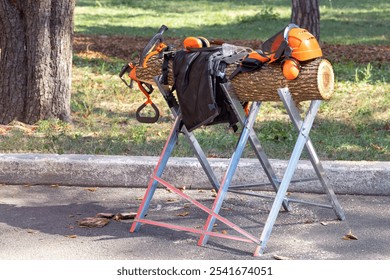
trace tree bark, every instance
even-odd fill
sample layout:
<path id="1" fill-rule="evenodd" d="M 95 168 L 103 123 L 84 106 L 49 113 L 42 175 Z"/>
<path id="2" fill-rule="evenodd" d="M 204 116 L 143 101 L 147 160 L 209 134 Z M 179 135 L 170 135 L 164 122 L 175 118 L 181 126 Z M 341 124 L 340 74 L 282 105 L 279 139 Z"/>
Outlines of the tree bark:
<path id="1" fill-rule="evenodd" d="M 316 37 L 319 42 L 320 36 L 320 19 L 319 4 L 318 0 L 292 0 L 292 8 L 291 23 L 294 23 L 303 28 L 307 30 Z"/>
<path id="2" fill-rule="evenodd" d="M 277 93 L 277 89 L 287 87 L 292 95 L 294 101 L 299 102 L 309 100 L 327 100 L 332 97 L 334 89 L 334 73 L 333 68 L 329 61 L 321 58 L 317 58 L 308 62 L 302 62 L 299 76 L 293 80 L 287 80 L 284 76 L 279 63 L 273 63 L 265 65 L 259 70 L 245 73 L 241 73 L 234 77 L 231 82 L 237 96 L 240 101 L 281 101 Z M 227 68 L 227 75 L 233 72 L 235 68 L 232 64 Z"/>
<path id="3" fill-rule="evenodd" d="M 31 124 L 43 119 L 56 118 L 66 121 L 70 121 L 71 71 L 72 61 L 73 13 L 76 0 L 0 0 L 0 123 L 5 124 L 15 120 Z"/>

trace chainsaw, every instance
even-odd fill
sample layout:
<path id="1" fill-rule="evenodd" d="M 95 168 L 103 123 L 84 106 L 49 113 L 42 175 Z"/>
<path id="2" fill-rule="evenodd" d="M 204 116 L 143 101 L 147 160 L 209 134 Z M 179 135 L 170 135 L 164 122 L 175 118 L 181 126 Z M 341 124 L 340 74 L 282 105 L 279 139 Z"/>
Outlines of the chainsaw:
<path id="1" fill-rule="evenodd" d="M 158 121 L 160 114 L 158 109 L 151 99 L 151 95 L 153 91 L 153 86 L 144 82 L 139 80 L 136 75 L 136 71 L 137 67 L 147 68 L 147 65 L 150 58 L 156 56 L 162 57 L 163 52 L 169 48 L 163 41 L 163 33 L 169 28 L 163 24 L 156 34 L 152 37 L 148 43 L 144 48 L 140 56 L 140 59 L 138 64 L 131 62 L 123 66 L 120 72 L 119 76 L 124 83 L 131 89 L 133 88 L 133 83 L 136 82 L 138 87 L 145 96 L 147 100 L 137 109 L 136 114 L 136 118 L 139 122 L 146 123 L 154 123 Z M 141 113 L 144 108 L 149 105 L 150 105 L 154 111 L 154 116 L 143 116 Z M 125 73 L 127 73 L 130 79 L 130 83 L 127 82 L 124 77 Z"/>

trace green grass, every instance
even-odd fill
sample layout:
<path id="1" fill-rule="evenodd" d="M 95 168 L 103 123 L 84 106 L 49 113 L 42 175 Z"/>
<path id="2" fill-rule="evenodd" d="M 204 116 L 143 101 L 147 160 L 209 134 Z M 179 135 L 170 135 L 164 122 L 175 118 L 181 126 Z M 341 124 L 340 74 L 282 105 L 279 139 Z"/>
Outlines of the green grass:
<path id="1" fill-rule="evenodd" d="M 139 36 L 150 37 L 161 24 L 167 25 L 170 29 L 169 36 L 178 37 L 197 35 L 218 39 L 256 39 L 265 40 L 280 30 L 289 23 L 291 14 L 291 1 L 278 0 L 206 1 L 167 0 L 163 1 L 151 0 L 138 1 L 128 0 L 107 0 L 103 1 L 87 0 L 78 0 L 76 8 L 75 17 L 77 33 L 92 34 Z M 353 44 L 367 43 L 372 44 L 389 44 L 390 40 L 388 29 L 390 25 L 390 2 L 386 0 L 369 0 L 365 1 L 347 0 L 324 0 L 320 2 L 321 24 L 321 41 L 330 43 Z"/>
<path id="2" fill-rule="evenodd" d="M 129 155 L 159 155 L 172 125 L 172 119 L 164 101 L 157 91 L 151 95 L 162 113 L 159 122 L 154 124 L 143 124 L 136 121 L 134 112 L 144 101 L 143 95 L 137 90 L 130 91 L 117 76 L 124 61 L 116 60 L 91 59 L 75 56 L 74 64 L 73 96 L 71 102 L 73 125 L 54 120 L 41 121 L 35 126 L 26 126 L 15 122 L 2 136 L 1 152 L 81 153 L 86 154 Z M 390 160 L 390 83 L 390 66 L 383 67 L 356 64 L 352 63 L 334 64 L 337 79 L 335 93 L 331 100 L 322 103 L 311 136 L 321 159 L 342 160 Z M 268 155 L 272 158 L 288 159 L 298 134 L 291 125 L 281 103 L 277 102 L 264 102 L 254 128 Z M 195 135 L 209 157 L 229 157 L 234 149 L 239 133 L 234 133 L 224 125 L 217 125 L 195 130 Z M 174 156 L 194 156 L 191 150 L 184 138 L 180 138 L 174 152 Z M 246 149 L 244 156 L 255 157 L 251 149 Z M 356 77 L 354 69 L 360 74 Z M 305 101 L 302 106 L 308 106 Z"/>
<path id="3" fill-rule="evenodd" d="M 71 104 L 73 124 L 63 123 L 57 120 L 46 120 L 30 126 L 15 122 L 8 126 L 0 126 L 1 147 L 0 152 L 24 152 L 89 154 L 155 156 L 160 154 L 172 124 L 171 114 L 160 94 L 156 91 L 152 96 L 161 112 L 160 122 L 153 124 L 143 124 L 136 121 L 134 112 L 146 100 L 138 90 L 131 91 L 120 81 L 118 74 L 125 61 L 114 58 L 94 58 L 75 55 L 73 61 L 73 86 Z M 117 34 L 150 37 L 163 22 L 170 27 L 170 36 L 175 37 L 197 34 L 205 36 L 232 39 L 265 39 L 280 29 L 288 22 L 290 12 L 289 1 L 177 1 L 149 1 L 108 1 L 78 0 L 76 10 L 76 32 L 88 34 Z M 336 78 L 335 94 L 331 100 L 322 103 L 311 134 L 313 142 L 321 159 L 340 160 L 390 160 L 390 63 L 376 62 L 361 64 L 351 61 L 333 64 Z M 390 3 L 386 1 L 333 1 L 320 1 L 322 10 L 321 32 L 322 40 L 333 43 L 349 43 L 389 44 L 388 34 Z M 298 134 L 288 121 L 287 115 L 280 102 L 264 102 L 255 127 L 259 139 L 270 158 L 288 159 Z M 239 135 L 228 129 L 226 125 L 217 125 L 196 130 L 196 136 L 208 156 L 229 157 L 233 151 Z M 174 152 L 174 156 L 193 156 L 192 151 L 184 138 L 180 138 Z M 253 157 L 252 149 L 246 149 L 244 156 Z"/>

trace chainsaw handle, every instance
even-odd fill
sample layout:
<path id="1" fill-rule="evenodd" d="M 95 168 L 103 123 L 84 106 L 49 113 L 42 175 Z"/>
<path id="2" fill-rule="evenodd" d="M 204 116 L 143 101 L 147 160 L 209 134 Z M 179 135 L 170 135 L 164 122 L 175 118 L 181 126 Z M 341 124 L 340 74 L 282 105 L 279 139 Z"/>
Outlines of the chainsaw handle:
<path id="1" fill-rule="evenodd" d="M 156 34 L 155 34 L 144 48 L 141 54 L 139 65 L 143 65 L 143 62 L 145 58 L 154 48 L 158 43 L 162 43 L 163 39 L 162 35 L 167 29 L 168 31 L 168 27 L 164 25 L 162 25 Z"/>
<path id="2" fill-rule="evenodd" d="M 132 88 L 133 88 L 133 80 L 131 79 L 129 84 L 123 77 L 123 76 L 125 73 L 129 73 L 131 69 L 130 65 L 128 64 L 127 64 L 123 66 L 119 75 L 120 79 L 125 83 L 127 87 Z"/>
<path id="3" fill-rule="evenodd" d="M 130 68 L 129 64 L 127 64 L 123 66 L 120 72 L 119 77 L 122 78 L 125 73 L 128 72 L 129 72 Z"/>
<path id="4" fill-rule="evenodd" d="M 136 114 L 136 118 L 139 122 L 144 123 L 154 123 L 158 121 L 160 115 L 159 111 L 157 107 L 154 103 L 145 102 L 137 109 Z M 149 117 L 141 116 L 141 111 L 149 104 L 150 104 L 154 110 L 155 114 L 155 116 Z"/>

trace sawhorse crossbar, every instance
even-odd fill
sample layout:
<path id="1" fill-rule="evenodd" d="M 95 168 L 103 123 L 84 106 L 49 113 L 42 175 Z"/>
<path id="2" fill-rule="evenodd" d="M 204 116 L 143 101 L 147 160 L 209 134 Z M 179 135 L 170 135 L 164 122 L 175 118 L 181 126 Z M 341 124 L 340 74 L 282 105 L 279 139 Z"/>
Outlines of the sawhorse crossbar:
<path id="1" fill-rule="evenodd" d="M 231 103 L 232 107 L 242 126 L 242 130 L 222 181 L 219 183 L 203 151 L 193 133 L 188 131 L 184 125 L 181 126 L 180 110 L 178 104 L 169 98 L 169 88 L 160 83 L 160 77 L 156 77 L 155 82 L 166 100 L 175 118 L 174 123 L 160 157 L 151 177 L 143 199 L 131 228 L 130 232 L 138 232 L 142 224 L 147 224 L 195 233 L 201 235 L 197 245 L 202 246 L 206 244 L 210 236 L 248 242 L 256 244 L 254 255 L 258 256 L 263 254 L 277 217 L 282 206 L 286 212 L 290 210 L 290 203 L 300 203 L 333 209 L 337 218 L 341 220 L 345 219 L 344 213 L 331 186 L 327 182 L 323 169 L 309 136 L 310 131 L 321 102 L 320 100 L 312 100 L 305 117 L 303 121 L 288 89 L 284 88 L 278 89 L 278 93 L 288 113 L 291 120 L 298 132 L 298 136 L 291 156 L 284 174 L 282 180 L 278 179 L 254 131 L 253 127 L 261 105 L 260 101 L 252 102 L 248 116 L 246 116 L 241 104 L 235 96 L 234 91 L 229 83 L 222 84 L 223 91 Z M 246 186 L 232 186 L 231 182 L 237 168 L 238 164 L 248 140 L 265 172 L 276 194 L 273 198 L 273 204 L 262 232 L 260 238 L 254 236 L 242 228 L 223 217 L 219 213 L 228 192 L 252 195 L 241 190 Z M 218 192 L 211 209 L 210 209 L 161 178 L 161 177 L 178 139 L 180 131 L 184 134 L 206 174 L 213 188 Z M 145 218 L 158 184 L 160 184 L 188 201 L 208 214 L 203 229 L 192 228 L 151 220 Z M 290 185 L 300 157 L 304 148 L 305 148 L 318 178 L 331 204 L 325 204 L 291 198 L 286 196 L 289 185 Z M 211 231 L 216 220 L 220 221 L 234 230 L 242 236 L 224 234 Z M 270 196 L 256 195 L 264 197 Z"/>

